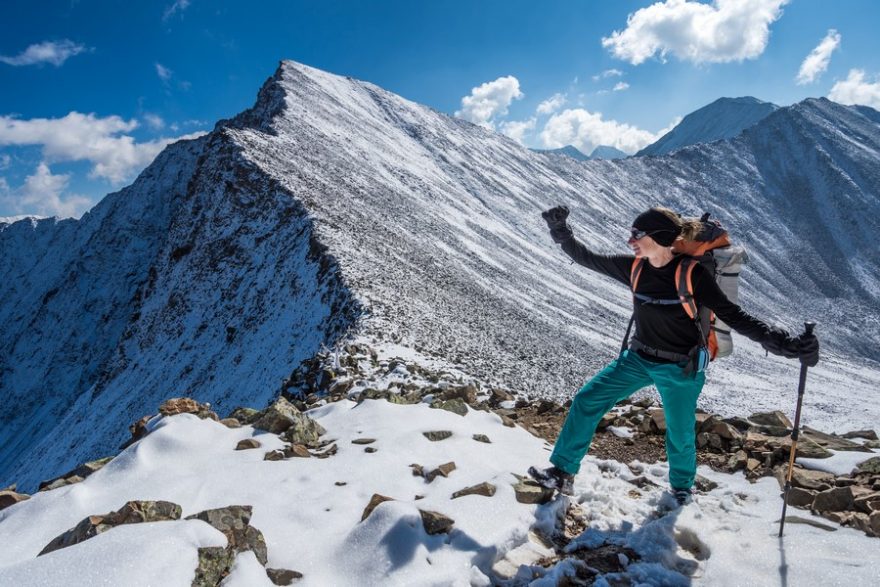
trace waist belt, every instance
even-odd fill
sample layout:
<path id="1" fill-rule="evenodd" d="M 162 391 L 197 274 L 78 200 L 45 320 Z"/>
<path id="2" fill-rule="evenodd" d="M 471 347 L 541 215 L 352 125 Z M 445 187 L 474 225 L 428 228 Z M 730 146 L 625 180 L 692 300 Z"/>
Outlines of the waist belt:
<path id="1" fill-rule="evenodd" d="M 687 355 L 653 348 L 645 345 L 633 337 L 629 343 L 629 348 L 635 351 L 641 352 L 651 356 L 671 361 L 675 363 L 687 363 L 691 358 Z"/>

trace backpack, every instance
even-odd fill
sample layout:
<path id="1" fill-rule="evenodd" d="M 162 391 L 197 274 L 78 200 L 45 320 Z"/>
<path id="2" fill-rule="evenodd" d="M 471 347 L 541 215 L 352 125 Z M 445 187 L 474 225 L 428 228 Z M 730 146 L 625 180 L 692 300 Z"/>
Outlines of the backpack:
<path id="1" fill-rule="evenodd" d="M 683 255 L 674 275 L 680 300 L 647 300 L 651 303 L 680 303 L 689 317 L 694 320 L 701 335 L 701 342 L 708 350 L 709 360 L 729 356 L 733 351 L 733 343 L 730 328 L 707 308 L 697 306 L 693 297 L 692 275 L 695 266 L 700 263 L 715 279 L 721 290 L 732 303 L 738 303 L 739 276 L 743 265 L 749 261 L 744 247 L 731 244 L 729 234 L 717 220 L 709 220 L 710 214 L 706 212 L 700 219 L 704 228 L 693 241 L 676 241 L 672 252 Z M 636 258 L 633 263 L 631 271 L 631 287 L 635 297 L 640 297 L 635 292 L 646 258 Z"/>

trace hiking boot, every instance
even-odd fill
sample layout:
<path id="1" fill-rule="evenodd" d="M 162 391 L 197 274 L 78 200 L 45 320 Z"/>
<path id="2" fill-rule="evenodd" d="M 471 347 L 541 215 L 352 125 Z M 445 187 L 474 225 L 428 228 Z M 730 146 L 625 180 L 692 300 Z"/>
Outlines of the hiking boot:
<path id="1" fill-rule="evenodd" d="M 674 489 L 674 487 L 671 491 L 674 498 L 679 506 L 687 505 L 692 499 L 693 493 L 693 489 L 690 488 L 686 489 Z"/>
<path id="2" fill-rule="evenodd" d="M 549 489 L 553 489 L 565 495 L 573 495 L 574 492 L 573 487 L 574 475 L 570 474 L 555 466 L 544 469 L 538 469 L 535 467 L 529 467 L 528 472 L 529 476 L 536 481 L 542 486 Z"/>

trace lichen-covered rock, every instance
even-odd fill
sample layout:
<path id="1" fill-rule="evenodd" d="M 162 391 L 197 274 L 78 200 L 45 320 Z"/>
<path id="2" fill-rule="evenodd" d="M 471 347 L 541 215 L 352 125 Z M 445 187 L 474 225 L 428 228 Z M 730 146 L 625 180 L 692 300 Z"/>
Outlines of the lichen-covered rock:
<path id="1" fill-rule="evenodd" d="M 865 473 L 873 475 L 877 475 L 880 474 L 880 456 L 870 458 L 858 464 L 854 473 Z"/>
<path id="2" fill-rule="evenodd" d="M 217 587 L 224 578 L 228 575 L 235 558 L 236 554 L 231 548 L 217 547 L 202 547 L 198 549 L 198 557 L 199 563 L 195 572 L 195 576 L 192 582 L 192 587 Z"/>
<path id="3" fill-rule="evenodd" d="M 159 408 L 159 413 L 164 416 L 169 416 L 184 413 L 190 413 L 195 414 L 200 411 L 200 404 L 191 398 L 173 398 L 165 401 Z"/>
<path id="4" fill-rule="evenodd" d="M 235 553 L 247 551 L 253 551 L 259 562 L 264 565 L 267 563 L 267 549 L 264 537 L 260 531 L 249 524 L 252 513 L 252 506 L 244 506 L 233 505 L 225 507 L 203 511 L 185 518 L 189 520 L 200 520 L 209 524 L 223 533 L 227 538 L 230 547 Z"/>
<path id="5" fill-rule="evenodd" d="M 853 510 L 855 506 L 853 492 L 851 487 L 843 487 L 839 488 L 834 488 L 819 492 L 815 497 L 811 508 L 819 512 L 841 512 Z"/>
<path id="6" fill-rule="evenodd" d="M 272 433 L 279 434 L 284 432 L 295 422 L 295 418 L 302 414 L 299 410 L 285 398 L 281 397 L 260 413 L 251 424 L 256 428 L 261 429 Z"/>
<path id="7" fill-rule="evenodd" d="M 461 416 L 466 416 L 468 412 L 468 408 L 466 403 L 461 399 L 455 398 L 449 400 L 432 402 L 431 407 L 433 408 L 446 410 Z"/>
<path id="8" fill-rule="evenodd" d="M 182 513 L 182 506 L 166 501 L 129 501 L 119 510 L 102 515 L 95 515 L 87 517 L 76 526 L 55 538 L 40 552 L 38 556 L 79 543 L 119 525 L 148 522 L 179 520 Z"/>

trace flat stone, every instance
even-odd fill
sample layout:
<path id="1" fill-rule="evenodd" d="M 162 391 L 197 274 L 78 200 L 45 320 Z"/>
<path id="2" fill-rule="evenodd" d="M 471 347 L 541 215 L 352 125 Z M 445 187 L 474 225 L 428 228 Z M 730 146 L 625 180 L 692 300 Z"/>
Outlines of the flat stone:
<path id="1" fill-rule="evenodd" d="M 768 412 L 763 412 L 755 413 L 749 416 L 748 420 L 756 424 L 762 425 L 779 427 L 791 429 L 794 426 L 787 416 L 782 411 L 772 411 Z"/>
<path id="2" fill-rule="evenodd" d="M 352 444 L 361 445 L 366 445 L 374 443 L 377 439 L 369 438 L 359 438 L 352 440 Z"/>
<path id="3" fill-rule="evenodd" d="M 707 478 L 700 475 L 696 475 L 695 480 L 695 486 L 697 490 L 703 493 L 707 493 L 710 492 L 718 487 L 718 485 L 716 482 L 712 481 Z"/>
<path id="4" fill-rule="evenodd" d="M 297 571 L 285 569 L 271 569 L 267 568 L 266 571 L 268 577 L 272 582 L 273 584 L 281 586 L 287 586 L 292 584 L 294 580 L 303 578 L 303 574 Z"/>
<path id="5" fill-rule="evenodd" d="M 425 531 L 430 535 L 445 534 L 452 530 L 454 523 L 453 519 L 439 512 L 431 511 L 419 510 Z"/>
<path id="6" fill-rule="evenodd" d="M 483 483 L 462 489 L 453 493 L 451 499 L 462 497 L 469 495 L 478 495 L 488 497 L 493 497 L 496 491 L 496 486 L 487 482 L 483 482 Z"/>
<path id="7" fill-rule="evenodd" d="M 237 444 L 235 450 L 247 450 L 259 448 L 262 446 L 260 442 L 253 438 L 250 438 L 241 440 Z"/>
<path id="8" fill-rule="evenodd" d="M 370 501 L 364 510 L 362 515 L 361 522 L 367 519 L 375 509 L 379 505 L 384 502 L 389 501 L 394 501 L 394 499 L 390 497 L 385 496 L 378 494 L 373 494 Z"/>
<path id="9" fill-rule="evenodd" d="M 454 434 L 450 431 L 444 431 L 435 431 L 423 432 L 423 435 L 428 439 L 435 442 L 444 440 L 451 437 Z"/>
<path id="10" fill-rule="evenodd" d="M 514 485 L 515 495 L 517 502 L 525 504 L 544 504 L 551 500 L 553 496 L 554 490 L 546 488 L 531 480 L 523 480 Z"/>
<path id="11" fill-rule="evenodd" d="M 285 449 L 284 454 L 285 458 L 311 458 L 311 454 L 306 446 L 301 444 L 295 444 Z"/>
<path id="12" fill-rule="evenodd" d="M 803 469 L 795 467 L 792 472 L 792 486 L 819 491 L 824 491 L 834 486 L 834 475 L 830 473 L 808 469 Z"/>
<path id="13" fill-rule="evenodd" d="M 856 509 L 867 514 L 870 514 L 874 512 L 880 511 L 880 492 L 873 492 L 865 494 L 859 495 L 854 498 L 854 504 Z"/>
<path id="14" fill-rule="evenodd" d="M 476 441 L 484 443 L 491 443 L 491 441 L 487 435 L 483 434 L 474 434 L 472 438 Z"/>
<path id="15" fill-rule="evenodd" d="M 845 433 L 840 437 L 847 439 L 862 438 L 868 440 L 878 440 L 878 436 L 876 431 L 872 430 L 858 430 Z"/>

